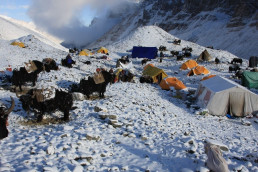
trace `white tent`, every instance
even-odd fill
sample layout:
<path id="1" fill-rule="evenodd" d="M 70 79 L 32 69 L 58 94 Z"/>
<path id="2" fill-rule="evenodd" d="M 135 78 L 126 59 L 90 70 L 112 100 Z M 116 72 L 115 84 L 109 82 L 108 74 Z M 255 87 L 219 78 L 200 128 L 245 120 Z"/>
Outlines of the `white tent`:
<path id="1" fill-rule="evenodd" d="M 199 105 L 208 109 L 210 114 L 221 116 L 221 115 L 225 115 L 228 113 L 235 116 L 245 116 L 253 113 L 258 111 L 258 95 L 250 91 L 244 87 L 232 81 L 225 78 L 218 76 L 214 77 L 203 81 L 201 81 L 197 91 L 195 95 L 197 99 Z"/>

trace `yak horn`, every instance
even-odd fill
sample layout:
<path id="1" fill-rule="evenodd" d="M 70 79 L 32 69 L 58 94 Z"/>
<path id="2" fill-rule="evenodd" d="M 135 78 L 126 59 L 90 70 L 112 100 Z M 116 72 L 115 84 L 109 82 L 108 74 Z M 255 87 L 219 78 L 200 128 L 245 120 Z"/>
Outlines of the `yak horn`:
<path id="1" fill-rule="evenodd" d="M 13 98 L 11 97 L 10 97 L 12 102 L 11 106 L 7 111 L 5 114 L 5 115 L 9 115 L 14 108 L 15 107 L 15 103 Z"/>

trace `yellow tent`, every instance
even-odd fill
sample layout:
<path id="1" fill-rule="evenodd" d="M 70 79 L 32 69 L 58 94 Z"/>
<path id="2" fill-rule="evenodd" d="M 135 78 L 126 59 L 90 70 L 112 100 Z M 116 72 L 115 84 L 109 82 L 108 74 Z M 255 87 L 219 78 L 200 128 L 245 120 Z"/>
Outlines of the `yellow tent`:
<path id="1" fill-rule="evenodd" d="M 173 86 L 176 90 L 181 90 L 186 88 L 186 87 L 183 83 L 183 82 L 179 80 L 175 77 L 169 77 L 164 79 L 160 82 L 160 84 L 161 88 L 165 90 L 169 90 L 171 89 L 169 88 Z"/>
<path id="2" fill-rule="evenodd" d="M 204 74 L 208 74 L 211 72 L 203 66 L 198 66 L 196 67 L 192 69 L 191 70 L 190 72 L 189 70 L 189 74 L 188 72 L 187 76 L 198 75 Z"/>
<path id="3" fill-rule="evenodd" d="M 163 79 L 168 76 L 162 69 L 158 68 L 153 65 L 147 65 L 143 71 L 143 75 L 149 76 L 152 77 L 154 83 L 158 83 Z"/>
<path id="4" fill-rule="evenodd" d="M 86 49 L 82 50 L 79 54 L 79 56 L 89 56 L 94 54 L 90 51 Z"/>
<path id="5" fill-rule="evenodd" d="M 26 48 L 25 47 L 24 43 L 15 41 L 11 43 L 11 45 L 18 46 L 22 48 Z"/>
<path id="6" fill-rule="evenodd" d="M 101 47 L 97 52 L 98 53 L 107 54 L 108 52 L 108 51 L 105 47 Z"/>
<path id="7" fill-rule="evenodd" d="M 199 65 L 197 63 L 195 60 L 188 60 L 184 63 L 183 63 L 180 69 L 184 70 L 189 69 L 191 69 Z"/>

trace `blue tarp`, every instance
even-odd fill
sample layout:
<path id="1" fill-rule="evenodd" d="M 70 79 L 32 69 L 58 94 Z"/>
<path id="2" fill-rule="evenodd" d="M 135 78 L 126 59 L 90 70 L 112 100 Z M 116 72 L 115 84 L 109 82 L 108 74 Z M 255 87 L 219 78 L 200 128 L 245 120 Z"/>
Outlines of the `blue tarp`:
<path id="1" fill-rule="evenodd" d="M 158 49 L 155 47 L 138 47 L 134 46 L 132 52 L 132 58 L 144 58 L 153 59 L 157 57 L 157 55 Z"/>

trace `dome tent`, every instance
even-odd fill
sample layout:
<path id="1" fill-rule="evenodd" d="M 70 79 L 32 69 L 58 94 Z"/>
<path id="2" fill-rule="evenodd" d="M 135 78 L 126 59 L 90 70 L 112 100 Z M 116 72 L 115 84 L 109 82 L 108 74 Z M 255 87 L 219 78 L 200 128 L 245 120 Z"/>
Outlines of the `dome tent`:
<path id="1" fill-rule="evenodd" d="M 22 42 L 14 41 L 10 44 L 12 45 L 22 47 L 20 48 L 25 48 L 25 44 Z"/>
<path id="2" fill-rule="evenodd" d="M 165 90 L 170 90 L 170 87 L 174 87 L 175 90 L 181 90 L 186 88 L 186 87 L 183 83 L 183 82 L 179 80 L 175 77 L 169 77 L 162 79 L 162 81 L 160 83 L 161 88 Z"/>
<path id="3" fill-rule="evenodd" d="M 195 60 L 190 60 L 192 59 L 188 60 L 182 64 L 180 69 L 184 70 L 189 69 L 191 69 L 199 65 L 198 64 Z"/>
<path id="4" fill-rule="evenodd" d="M 197 61 L 211 61 L 212 60 L 212 56 L 210 55 L 206 49 L 199 55 L 199 58 L 198 56 Z"/>

